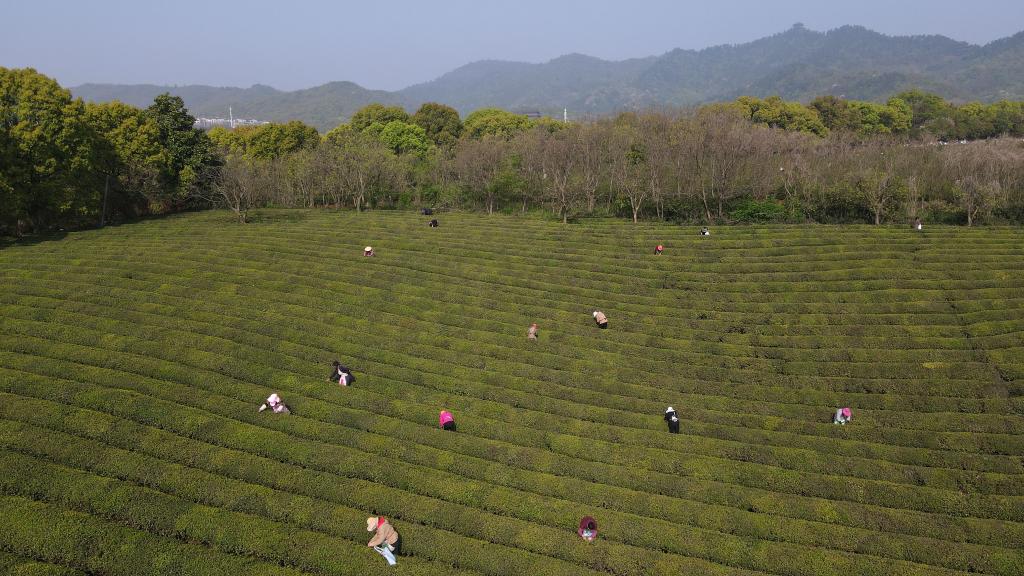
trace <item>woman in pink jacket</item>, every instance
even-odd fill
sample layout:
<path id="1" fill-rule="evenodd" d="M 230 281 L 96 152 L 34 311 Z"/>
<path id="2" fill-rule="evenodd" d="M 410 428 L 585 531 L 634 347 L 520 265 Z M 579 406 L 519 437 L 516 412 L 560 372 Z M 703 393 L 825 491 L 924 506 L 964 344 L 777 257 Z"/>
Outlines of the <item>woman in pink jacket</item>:
<path id="1" fill-rule="evenodd" d="M 448 410 L 442 410 L 439 415 L 439 426 L 443 429 L 449 431 L 456 431 L 456 427 L 453 415 Z"/>

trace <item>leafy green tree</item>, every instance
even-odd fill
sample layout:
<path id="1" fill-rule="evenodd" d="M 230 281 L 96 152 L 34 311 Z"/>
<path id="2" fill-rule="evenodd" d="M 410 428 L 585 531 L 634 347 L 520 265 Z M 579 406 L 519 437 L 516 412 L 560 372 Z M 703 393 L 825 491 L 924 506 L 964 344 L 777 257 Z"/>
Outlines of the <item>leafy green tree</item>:
<path id="1" fill-rule="evenodd" d="M 159 131 L 154 120 L 146 115 L 142 109 L 115 101 L 106 103 L 86 104 L 86 120 L 98 138 L 94 142 L 94 153 L 99 176 L 103 178 L 104 198 L 101 209 L 101 223 L 105 220 L 106 214 L 119 212 L 131 215 L 145 208 L 150 198 L 159 193 L 160 173 L 169 163 L 168 153 L 159 143 Z"/>
<path id="2" fill-rule="evenodd" d="M 466 119 L 464 123 L 464 133 L 467 137 L 478 139 L 489 135 L 508 139 L 521 132 L 528 130 L 532 125 L 530 119 L 524 115 L 515 114 L 496 108 L 484 108 L 473 112 Z"/>
<path id="3" fill-rule="evenodd" d="M 832 131 L 847 131 L 852 132 L 857 131 L 858 115 L 849 105 L 848 101 L 829 95 L 817 98 L 810 103 L 809 107 L 816 111 L 825 127 Z"/>
<path id="4" fill-rule="evenodd" d="M 420 126 L 406 122 L 394 120 L 381 127 L 377 136 L 383 143 L 397 155 L 410 155 L 424 159 L 431 149 L 432 144 L 425 130 Z"/>
<path id="5" fill-rule="evenodd" d="M 463 126 L 458 112 L 453 108 L 442 104 L 430 102 L 422 105 L 412 117 L 412 123 L 422 128 L 430 140 L 439 147 L 449 147 L 454 145 L 462 134 Z"/>
<path id="6" fill-rule="evenodd" d="M 991 114 L 996 135 L 1016 136 L 1017 137 L 1024 136 L 1024 102 L 1018 101 L 1007 101 L 1003 100 L 995 103 L 990 106 L 991 110 Z"/>
<path id="7" fill-rule="evenodd" d="M 862 135 L 876 135 L 897 134 L 909 131 L 911 124 L 911 112 L 909 106 L 900 99 L 891 99 L 889 106 L 870 102 L 856 101 L 849 101 L 848 105 L 855 118 L 854 124 L 856 132 Z"/>
<path id="8" fill-rule="evenodd" d="M 82 192 L 93 192 L 88 175 L 93 163 L 92 144 L 93 136 L 85 119 L 85 108 L 81 100 L 72 100 L 70 92 L 60 87 L 57 82 L 31 69 L 9 69 L 0 67 L 0 224 L 20 233 L 46 226 L 66 217 L 82 216 L 96 209 L 96 197 Z"/>
<path id="9" fill-rule="evenodd" d="M 357 111 L 351 118 L 349 124 L 352 129 L 361 132 L 375 123 L 379 123 L 385 125 L 392 121 L 409 122 L 409 116 L 407 112 L 399 106 L 385 106 L 379 103 L 372 103 Z"/>
<path id="10" fill-rule="evenodd" d="M 326 133 L 322 138 L 322 143 L 337 143 L 345 140 L 349 134 L 356 132 L 349 123 L 343 123 Z"/>
<path id="11" fill-rule="evenodd" d="M 887 101 L 886 108 L 882 115 L 883 121 L 887 126 L 891 134 L 903 134 L 909 131 L 912 126 L 913 113 L 911 108 L 908 103 L 898 97 L 894 97 Z"/>
<path id="12" fill-rule="evenodd" d="M 153 104 L 145 110 L 146 115 L 156 123 L 158 134 L 158 140 L 168 153 L 169 161 L 163 172 L 164 194 L 151 200 L 151 209 L 158 211 L 184 206 L 195 194 L 210 186 L 213 174 L 212 169 L 221 165 L 212 142 L 206 133 L 194 127 L 194 119 L 188 112 L 181 98 L 166 93 L 156 97 Z"/>
<path id="13" fill-rule="evenodd" d="M 570 125 L 568 123 L 546 116 L 537 119 L 532 122 L 533 127 L 541 129 L 549 133 L 555 133 L 565 129 Z"/>
<path id="14" fill-rule="evenodd" d="M 996 132 L 996 117 L 994 108 L 975 102 L 971 102 L 958 107 L 955 114 L 957 136 L 962 139 L 981 139 L 994 136 Z"/>
<path id="15" fill-rule="evenodd" d="M 912 127 L 916 129 L 926 128 L 929 124 L 935 126 L 936 122 L 945 119 L 952 119 L 954 112 L 953 107 L 941 97 L 935 94 L 924 92 L 920 90 L 909 90 L 896 95 L 896 97 L 909 105 L 912 117 Z"/>
<path id="16" fill-rule="evenodd" d="M 245 150 L 245 140 L 239 131 L 220 126 L 216 126 L 208 130 L 207 134 L 213 145 L 226 155 L 230 153 L 242 154 Z"/>
<path id="17" fill-rule="evenodd" d="M 275 159 L 301 150 L 314 148 L 320 143 L 320 137 L 316 129 L 299 121 L 291 121 L 284 124 L 273 123 L 256 126 L 239 127 L 234 130 L 235 138 L 226 137 L 220 133 L 210 136 L 226 141 L 232 151 L 241 153 L 246 157 L 252 159 Z"/>
<path id="18" fill-rule="evenodd" d="M 820 136 L 826 135 L 828 130 L 815 108 L 806 107 L 797 102 L 786 102 L 776 95 L 763 100 L 750 97 L 741 97 L 736 103 L 741 106 L 746 117 L 756 123 L 786 130 L 811 133 Z"/>

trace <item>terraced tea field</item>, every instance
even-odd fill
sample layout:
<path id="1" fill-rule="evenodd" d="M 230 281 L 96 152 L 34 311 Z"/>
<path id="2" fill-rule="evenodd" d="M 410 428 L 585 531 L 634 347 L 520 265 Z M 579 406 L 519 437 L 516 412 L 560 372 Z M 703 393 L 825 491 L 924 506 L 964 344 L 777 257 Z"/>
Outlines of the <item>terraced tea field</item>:
<path id="1" fill-rule="evenodd" d="M 410 213 L 342 213 L 266 211 L 257 222 L 240 227 L 225 212 L 185 215 L 0 249 L 0 564 L 15 574 L 255 574 L 560 575 L 609 574 L 937 575 L 967 572 L 1007 576 L 1024 574 L 1024 230 L 999 228 L 753 227 L 719 228 L 704 239 L 691 227 L 602 221 L 568 225 L 495 216 L 441 215 L 438 230 Z M 402 535 L 404 553 L 392 569 L 366 544 L 365 517 L 387 515 Z M 334 357 L 355 369 L 356 382 L 347 389 L 326 381 Z M 294 412 L 287 416 L 256 412 L 268 393 L 279 392 Z M 585 514 L 597 518 L 600 538 L 587 544 L 575 532 Z M 681 434 L 668 434 L 661 413 L 671 404 L 682 417 Z M 829 420 L 836 406 L 852 406 L 853 423 L 836 427 Z M 458 432 L 437 429 L 440 409 L 454 412 Z M 590 313 L 597 308 L 609 315 L 610 329 L 597 330 Z M 540 341 L 525 338 L 531 321 L 540 324 Z M 360 256 L 368 243 L 378 256 Z"/>

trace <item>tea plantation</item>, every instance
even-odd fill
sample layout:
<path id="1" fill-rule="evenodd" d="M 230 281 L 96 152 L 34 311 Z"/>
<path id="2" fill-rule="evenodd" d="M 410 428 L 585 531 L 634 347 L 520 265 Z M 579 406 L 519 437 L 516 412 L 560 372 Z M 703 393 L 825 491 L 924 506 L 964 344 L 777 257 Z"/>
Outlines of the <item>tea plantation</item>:
<path id="1" fill-rule="evenodd" d="M 14 574 L 195 575 L 385 574 L 420 575 L 855 575 L 1024 574 L 1024 230 L 1017 228 L 819 226 L 719 227 L 705 239 L 692 227 L 596 220 L 570 225 L 501 216 L 442 214 L 437 230 L 413 213 L 266 212 L 244 226 L 222 211 L 192 214 L 0 247 L 0 568 Z M 404 551 L 393 568 L 367 545 L 366 518 L 386 515 L 402 535 Z M 357 380 L 347 389 L 326 380 L 334 358 L 351 367 Z M 292 415 L 256 411 L 271 391 L 282 395 Z M 585 515 L 598 519 L 599 538 L 588 544 L 575 531 Z M 681 434 L 669 434 L 661 414 L 671 404 L 682 418 Z M 854 410 L 850 425 L 832 425 L 830 416 L 841 405 Z M 458 432 L 437 428 L 441 409 L 454 412 Z M 590 312 L 605 311 L 611 327 L 599 331 Z M 540 324 L 539 341 L 525 338 L 531 321 Z"/>

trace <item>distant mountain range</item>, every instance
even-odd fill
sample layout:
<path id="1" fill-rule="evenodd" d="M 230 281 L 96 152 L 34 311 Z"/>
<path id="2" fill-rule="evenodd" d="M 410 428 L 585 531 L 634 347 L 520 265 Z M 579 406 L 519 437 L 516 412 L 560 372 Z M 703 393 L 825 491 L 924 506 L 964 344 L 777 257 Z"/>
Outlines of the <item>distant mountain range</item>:
<path id="1" fill-rule="evenodd" d="M 575 117 L 665 105 L 686 106 L 733 99 L 741 95 L 764 96 L 779 95 L 787 99 L 806 101 L 827 94 L 862 100 L 883 100 L 904 89 L 918 88 L 939 94 L 953 101 L 1014 99 L 1024 101 L 1024 32 L 980 47 L 941 36 L 887 36 L 855 25 L 824 32 L 816 32 L 797 24 L 787 31 L 745 44 L 717 46 L 701 50 L 676 49 L 659 56 L 611 62 L 574 53 L 539 64 L 488 60 L 467 64 L 434 80 L 393 92 L 369 90 L 350 82 L 334 82 L 308 89 L 286 92 L 259 84 L 245 89 L 196 86 L 86 84 L 72 88 L 73 94 L 91 101 L 119 100 L 138 106 L 147 106 L 155 96 L 166 91 L 182 97 L 193 115 L 223 117 L 232 105 L 235 116 L 274 121 L 301 120 L 325 131 L 346 120 L 354 111 L 371 102 L 402 105 L 412 112 L 423 102 L 434 101 L 449 104 L 465 114 L 482 107 L 493 106 L 515 111 L 535 111 L 560 116 L 564 106 Z"/>

